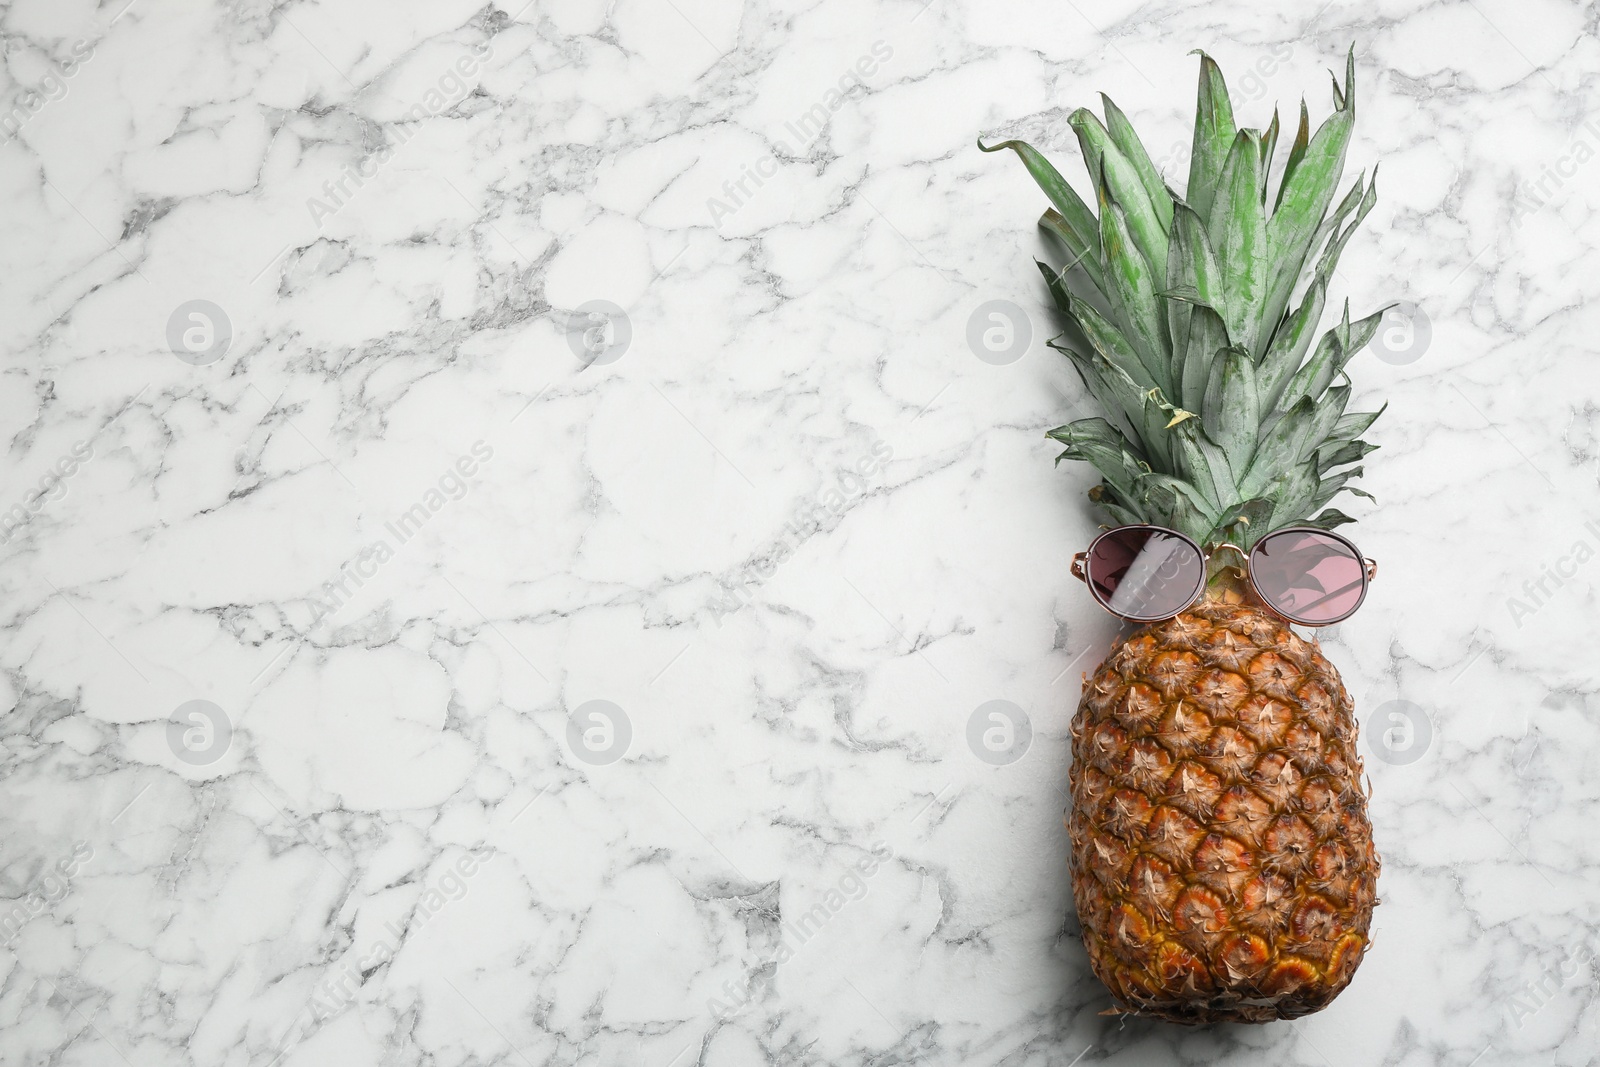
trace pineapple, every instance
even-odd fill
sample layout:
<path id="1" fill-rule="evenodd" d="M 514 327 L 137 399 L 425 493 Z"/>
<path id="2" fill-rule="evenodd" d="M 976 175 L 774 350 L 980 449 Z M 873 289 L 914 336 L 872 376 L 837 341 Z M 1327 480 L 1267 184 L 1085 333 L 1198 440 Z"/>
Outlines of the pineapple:
<path id="1" fill-rule="evenodd" d="M 1334 80 L 1334 112 L 1311 136 L 1305 103 L 1280 176 L 1274 174 L 1278 114 L 1264 131 L 1236 128 L 1222 73 L 1203 52 L 1188 184 L 1182 195 L 1167 187 L 1122 111 L 1104 97 L 1104 121 L 1082 108 L 1069 117 L 1095 190 L 1092 209 L 1033 147 L 1015 139 L 981 149 L 1013 149 L 1052 202 L 1040 225 L 1066 248 L 1067 267 L 1038 266 L 1070 330 L 1056 347 L 1070 359 L 1103 413 L 1050 431 L 1066 459 L 1088 461 L 1102 477 L 1088 496 L 1114 523 L 1170 526 L 1203 544 L 1251 547 L 1263 534 L 1288 525 L 1331 527 L 1352 520 L 1326 504 L 1362 472 L 1357 463 L 1374 447 L 1360 438 L 1381 412 L 1346 412 L 1351 391 L 1343 369 L 1377 330 L 1382 311 L 1351 323 L 1347 301 L 1339 324 L 1315 339 L 1339 255 L 1375 201 L 1375 180 L 1362 177 L 1334 204 L 1356 111 L 1353 49 L 1342 86 Z M 1352 700 L 1322 650 L 1254 600 L 1231 551 L 1213 553 L 1204 598 L 1175 618 L 1141 627 L 1119 642 L 1086 682 L 1072 726 L 1070 836 L 1073 889 L 1090 965 L 1124 1011 L 1187 1023 L 1291 1019 L 1323 1008 L 1348 984 L 1367 947 L 1379 866 L 1362 786 Z"/>

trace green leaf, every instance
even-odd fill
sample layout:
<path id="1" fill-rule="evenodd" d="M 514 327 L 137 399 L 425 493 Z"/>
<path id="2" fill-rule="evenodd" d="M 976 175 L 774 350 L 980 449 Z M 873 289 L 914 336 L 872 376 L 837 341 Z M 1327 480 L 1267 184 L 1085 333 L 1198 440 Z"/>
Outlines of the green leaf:
<path id="1" fill-rule="evenodd" d="M 1258 375 L 1259 397 L 1263 417 L 1272 410 L 1281 410 L 1293 400 L 1283 401 L 1283 391 L 1287 382 L 1301 364 L 1313 338 L 1325 305 L 1326 279 L 1318 275 L 1311 283 L 1300 306 L 1275 333 L 1271 344 L 1261 362 Z"/>
<path id="2" fill-rule="evenodd" d="M 1112 200 L 1104 182 L 1100 188 L 1101 242 L 1105 258 L 1108 301 L 1152 382 L 1169 392 L 1170 348 L 1156 293 L 1155 279 L 1149 263 L 1132 244 L 1122 211 Z"/>
<path id="3" fill-rule="evenodd" d="M 1319 508 L 1326 504 L 1341 491 L 1346 491 L 1371 498 L 1369 494 L 1348 483 L 1363 474 L 1362 467 L 1355 467 L 1345 471 L 1322 479 L 1316 491 L 1310 499 L 1309 508 Z"/>
<path id="4" fill-rule="evenodd" d="M 983 152 L 994 152 L 1009 148 L 1016 152 L 1030 174 L 1045 193 L 1071 230 L 1086 241 L 1099 233 L 1099 227 L 1095 215 L 1047 159 L 1029 144 L 1020 140 L 1007 140 L 992 146 L 985 146 L 980 138 L 977 145 Z"/>
<path id="5" fill-rule="evenodd" d="M 1302 397 L 1307 397 L 1315 401 L 1319 399 L 1320 394 L 1313 392 L 1311 386 L 1314 380 L 1323 374 L 1334 361 L 1340 358 L 1340 349 L 1336 330 L 1329 330 L 1324 334 L 1312 356 L 1291 379 L 1279 401 L 1278 408 L 1283 411 Z"/>
<path id="6" fill-rule="evenodd" d="M 1278 528 L 1296 521 L 1309 510 L 1321 484 L 1313 464 L 1301 463 L 1284 472 L 1276 481 L 1273 492 L 1274 506 L 1270 527 Z"/>
<path id="7" fill-rule="evenodd" d="M 1215 515 L 1216 508 L 1195 485 L 1184 479 L 1156 471 L 1143 473 L 1140 482 L 1140 487 L 1146 499 L 1150 498 L 1153 489 L 1168 489 L 1189 502 L 1200 515 Z"/>
<path id="8" fill-rule="evenodd" d="M 1255 448 L 1258 428 L 1255 366 L 1248 353 L 1238 347 L 1229 347 L 1213 362 L 1201 413 L 1204 432 L 1222 450 L 1228 461 L 1230 471 L 1236 480 L 1246 469 Z"/>
<path id="9" fill-rule="evenodd" d="M 1049 431 L 1047 436 L 1066 446 L 1057 461 L 1063 458 L 1089 462 L 1123 499 L 1134 499 L 1137 483 L 1148 463 L 1138 449 L 1119 430 L 1104 419 L 1096 417 L 1082 420 Z"/>
<path id="10" fill-rule="evenodd" d="M 1338 349 L 1324 367 L 1320 368 L 1313 378 L 1307 391 L 1313 397 L 1320 396 L 1355 355 L 1368 343 L 1380 324 L 1383 316 L 1382 310 L 1352 324 L 1348 321 L 1348 300 L 1345 306 L 1345 315 L 1341 328 L 1342 338 Z"/>
<path id="11" fill-rule="evenodd" d="M 1204 537 L 1214 523 L 1214 513 L 1206 511 L 1204 503 L 1187 483 L 1159 474 L 1151 474 L 1144 477 L 1142 503 L 1154 522 L 1179 531 L 1198 541 Z"/>
<path id="12" fill-rule="evenodd" d="M 1119 453 L 1127 453 L 1135 462 L 1134 470 L 1138 470 L 1140 464 L 1148 466 L 1147 461 L 1138 447 L 1117 428 L 1101 417 L 1092 417 L 1054 428 L 1045 435 L 1073 449 L 1091 450 L 1096 449 Z M 1120 460 L 1114 467 L 1121 468 Z M 1085 456 L 1073 456 L 1082 460 Z"/>
<path id="13" fill-rule="evenodd" d="M 1117 367 L 1133 381 L 1141 393 L 1159 386 L 1159 382 L 1130 341 L 1119 329 L 1107 320 L 1088 302 L 1069 295 L 1070 316 L 1099 355 Z"/>
<path id="14" fill-rule="evenodd" d="M 1201 59 L 1189 178 L 1185 195 L 1186 202 L 1203 218 L 1209 217 L 1215 190 L 1235 138 L 1235 124 L 1224 78 L 1216 63 L 1202 51 L 1196 50 Z"/>
<path id="15" fill-rule="evenodd" d="M 1346 301 L 1341 322 L 1332 329 L 1325 333 L 1311 359 L 1304 364 L 1288 383 L 1276 404 L 1280 411 L 1303 395 L 1318 399 L 1326 392 L 1351 359 L 1367 344 L 1381 322 L 1383 312 L 1378 312 L 1353 324 L 1349 320 L 1349 307 Z"/>
<path id="16" fill-rule="evenodd" d="M 1230 345 L 1226 328 L 1219 315 L 1210 306 L 1194 305 L 1190 313 L 1189 332 L 1182 369 L 1181 402 L 1185 408 L 1197 411 L 1202 409 L 1212 366 L 1219 353 Z"/>
<path id="17" fill-rule="evenodd" d="M 1136 172 L 1164 229 L 1170 232 L 1173 220 L 1173 202 L 1164 182 L 1127 117 L 1108 96 L 1102 93 L 1103 108 L 1106 116 L 1106 127 L 1112 141 Z"/>
<path id="18" fill-rule="evenodd" d="M 1368 191 L 1363 171 L 1352 184 L 1331 214 L 1327 215 L 1319 225 L 1311 243 L 1312 248 L 1322 247 L 1328 244 L 1329 235 L 1339 233 L 1346 217 L 1359 206 Z M 1330 253 L 1326 246 L 1317 265 L 1318 273 L 1329 261 Z"/>
<path id="19" fill-rule="evenodd" d="M 1316 404 L 1316 409 L 1295 459 L 1296 464 L 1314 460 L 1316 450 L 1330 438 L 1348 403 L 1351 390 L 1349 386 L 1337 386 L 1328 390 Z"/>
<path id="20" fill-rule="evenodd" d="M 1173 450 L 1179 474 L 1194 485 L 1205 497 L 1213 511 L 1221 508 L 1224 503 L 1235 498 L 1237 491 L 1225 456 L 1221 450 L 1198 431 L 1193 421 L 1186 421 L 1175 428 Z"/>
<path id="21" fill-rule="evenodd" d="M 1141 511 L 1112 502 L 1094 495 L 1092 488 L 1089 495 L 1092 502 L 1106 511 L 1116 525 L 1134 525 L 1148 523 L 1150 518 Z"/>
<path id="22" fill-rule="evenodd" d="M 1307 520 L 1307 524 L 1324 529 L 1331 530 L 1338 526 L 1355 522 L 1356 520 L 1335 509 L 1330 508 L 1325 510 L 1312 519 Z"/>
<path id="23" fill-rule="evenodd" d="M 1065 355 L 1103 413 L 1110 418 L 1124 420 L 1123 427 L 1132 434 L 1132 438 L 1142 452 L 1149 452 L 1143 446 L 1143 419 L 1137 408 L 1131 410 L 1123 405 L 1129 396 L 1139 405 L 1137 386 L 1124 390 L 1110 379 L 1109 366 L 1102 357 L 1062 345 L 1055 338 L 1046 342 L 1047 346 Z"/>
<path id="24" fill-rule="evenodd" d="M 1303 266 L 1303 262 L 1295 265 L 1294 269 L 1275 276 L 1260 320 L 1264 330 L 1269 325 L 1275 328 L 1267 348 L 1270 350 L 1288 317 L 1283 314 L 1291 294 L 1296 286 Z M 1320 223 L 1311 240 L 1310 249 L 1318 248 L 1332 235 L 1336 236 L 1345 216 L 1361 201 L 1362 179 L 1358 179 L 1335 211 Z M 1312 284 L 1321 283 L 1321 290 L 1324 295 L 1337 261 L 1337 253 L 1331 241 L 1319 261 L 1312 277 Z M 1312 321 L 1309 325 L 1314 329 L 1316 322 Z"/>
<path id="25" fill-rule="evenodd" d="M 1211 365 L 1211 379 L 1206 383 L 1205 398 L 1199 417 L 1206 434 L 1222 451 L 1235 478 L 1250 466 L 1250 458 L 1254 454 L 1259 423 L 1256 417 L 1256 367 L 1245 350 L 1230 346 Z"/>
<path id="26" fill-rule="evenodd" d="M 1137 171 L 1110 137 L 1098 118 L 1086 109 L 1078 108 L 1068 119 L 1076 134 L 1092 179 L 1098 183 L 1104 237 L 1104 211 L 1107 195 L 1124 212 L 1126 224 L 1134 243 L 1149 265 L 1164 268 L 1167 261 L 1168 223 L 1164 225 Z"/>
<path id="27" fill-rule="evenodd" d="M 1344 414 L 1335 424 L 1333 432 L 1329 435 L 1331 440 L 1353 440 L 1359 438 L 1381 415 L 1387 407 L 1387 403 L 1376 412 Z"/>
<path id="28" fill-rule="evenodd" d="M 1172 343 L 1172 358 L 1170 378 L 1175 388 L 1184 380 L 1184 358 L 1187 348 L 1193 304 L 1203 304 L 1214 308 L 1221 298 L 1220 272 L 1202 222 L 1189 206 L 1181 202 L 1175 205 L 1166 278 L 1165 305 L 1169 338 Z M 1189 396 L 1180 395 L 1180 400 L 1187 403 Z"/>
<path id="29" fill-rule="evenodd" d="M 1340 418 L 1333 425 L 1333 433 L 1329 436 L 1339 442 L 1348 442 L 1361 436 L 1390 406 L 1385 405 L 1377 411 L 1355 411 Z"/>
<path id="30" fill-rule="evenodd" d="M 1302 96 L 1298 130 L 1288 156 L 1284 172 L 1282 176 L 1275 208 L 1281 207 L 1284 193 L 1292 176 L 1305 155 L 1309 141 L 1309 118 L 1306 102 Z"/>
<path id="31" fill-rule="evenodd" d="M 1286 173 L 1275 210 L 1267 228 L 1269 256 L 1274 277 L 1291 281 L 1298 275 L 1312 245 L 1314 236 L 1331 203 L 1342 171 L 1354 120 L 1354 111 L 1351 107 L 1338 110 L 1324 122 L 1297 161 L 1292 173 Z M 1260 309 L 1266 313 L 1269 329 L 1290 295 L 1284 290 L 1279 301 L 1265 302 Z"/>
<path id="32" fill-rule="evenodd" d="M 1354 44 L 1352 43 L 1347 52 L 1346 86 L 1342 106 L 1354 113 L 1355 107 L 1355 91 L 1356 87 L 1355 78 Z"/>
<path id="33" fill-rule="evenodd" d="M 1248 497 L 1263 495 L 1265 490 L 1298 462 L 1302 444 L 1312 427 L 1317 407 L 1308 397 L 1303 397 L 1262 436 L 1248 470 L 1239 481 L 1240 493 Z"/>
<path id="34" fill-rule="evenodd" d="M 1258 318 L 1268 293 L 1272 267 L 1266 220 L 1260 192 L 1259 150 L 1256 131 L 1242 130 L 1237 135 L 1220 178 L 1207 222 L 1226 294 L 1224 305 L 1218 308 L 1234 343 L 1254 353 Z"/>
<path id="35" fill-rule="evenodd" d="M 1274 108 L 1272 119 L 1260 144 L 1260 177 L 1259 182 L 1263 206 L 1265 204 L 1269 181 L 1271 163 L 1279 136 L 1280 126 L 1278 110 Z"/>
<path id="36" fill-rule="evenodd" d="M 1319 474 L 1324 474 L 1335 467 L 1360 461 L 1366 455 L 1380 447 L 1361 440 L 1343 441 L 1331 440 L 1319 447 L 1316 453 L 1316 461 Z"/>
<path id="37" fill-rule="evenodd" d="M 1050 341 L 1048 345 L 1068 356 L 1105 413 L 1123 417 L 1137 444 L 1153 466 L 1171 469 L 1171 456 L 1164 427 L 1167 417 L 1154 400 L 1155 390 L 1143 388 L 1123 370 L 1097 351 L 1081 353 Z"/>
<path id="38" fill-rule="evenodd" d="M 1271 529 L 1270 522 L 1274 507 L 1273 501 L 1266 497 L 1256 497 L 1225 510 L 1206 540 L 1216 542 L 1230 542 L 1248 551 L 1259 538 Z"/>
<path id="39" fill-rule="evenodd" d="M 1057 309 L 1064 315 L 1071 316 L 1071 298 L 1070 293 L 1065 284 L 1063 275 L 1048 264 L 1036 259 L 1035 262 L 1044 277 Z"/>
<path id="40" fill-rule="evenodd" d="M 1336 328 L 1328 331 L 1323 335 L 1311 357 L 1291 378 L 1277 404 L 1277 410 L 1284 410 L 1302 396 L 1308 396 L 1316 401 L 1322 394 L 1322 389 L 1315 388 L 1317 382 L 1322 381 L 1324 390 L 1334 376 L 1331 367 L 1341 365 L 1348 357 L 1344 355 L 1341 340 L 1341 331 Z M 1348 337 L 1348 303 L 1346 303 L 1344 336 Z"/>
<path id="41" fill-rule="evenodd" d="M 1349 346 L 1351 325 L 1349 316 L 1350 308 L 1348 297 L 1343 304 L 1341 320 L 1332 327 L 1340 350 L 1347 350 Z M 1313 395 L 1317 395 L 1315 391 L 1311 391 Z"/>
<path id="42" fill-rule="evenodd" d="M 1328 284 L 1336 267 L 1340 251 L 1373 202 L 1373 186 L 1364 187 L 1359 177 L 1338 207 L 1319 227 L 1313 241 L 1312 248 L 1327 239 L 1327 246 L 1320 258 L 1300 308 L 1279 325 L 1262 360 L 1262 388 L 1263 414 L 1275 406 L 1280 410 L 1294 399 L 1282 396 L 1282 387 L 1301 362 L 1322 313 Z M 1277 279 L 1272 297 L 1274 307 L 1293 286 L 1293 277 Z M 1338 230 L 1344 218 L 1360 204 L 1364 207 L 1349 229 L 1340 234 Z"/>
<path id="43" fill-rule="evenodd" d="M 1093 235 L 1091 244 L 1078 235 L 1067 223 L 1064 217 L 1053 206 L 1040 217 L 1039 225 L 1062 242 L 1068 253 L 1069 261 L 1062 269 L 1063 275 L 1074 266 L 1082 268 L 1102 295 L 1105 291 L 1104 274 L 1099 255 L 1098 230 Z"/>
<path id="44" fill-rule="evenodd" d="M 1055 207 L 1051 206 L 1041 215 L 1038 224 L 1062 242 L 1071 256 L 1075 258 L 1081 255 L 1097 257 L 1098 251 L 1098 222 L 1095 230 L 1086 236 L 1078 233 Z"/>
<path id="45" fill-rule="evenodd" d="M 1328 243 L 1319 259 L 1316 269 L 1318 274 L 1331 277 L 1345 245 L 1375 204 L 1377 168 L 1375 166 L 1372 181 L 1366 185 L 1365 190 L 1359 201 L 1360 206 L 1355 218 L 1342 232 L 1336 232 L 1355 197 L 1362 188 L 1360 177 L 1331 219 L 1332 226 L 1331 231 L 1337 234 Z M 1322 234 L 1319 229 L 1319 239 Z"/>

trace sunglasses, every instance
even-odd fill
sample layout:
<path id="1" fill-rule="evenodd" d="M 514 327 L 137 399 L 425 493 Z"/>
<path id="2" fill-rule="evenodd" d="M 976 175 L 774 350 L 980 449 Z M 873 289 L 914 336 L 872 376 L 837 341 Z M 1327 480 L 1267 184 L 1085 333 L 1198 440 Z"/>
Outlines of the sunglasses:
<path id="1" fill-rule="evenodd" d="M 1245 562 L 1244 572 L 1258 598 L 1274 612 L 1291 622 L 1309 626 L 1327 626 L 1349 617 L 1361 605 L 1378 566 L 1375 561 L 1363 557 L 1352 542 L 1339 535 L 1314 527 L 1288 527 L 1263 536 L 1248 553 L 1232 543 L 1213 544 L 1208 551 L 1182 533 L 1154 525 L 1129 525 L 1105 531 L 1094 540 L 1087 551 L 1074 555 L 1070 573 L 1085 582 L 1096 601 L 1111 613 L 1131 622 L 1152 622 L 1170 618 L 1193 606 L 1205 588 L 1212 551 L 1232 550 Z"/>

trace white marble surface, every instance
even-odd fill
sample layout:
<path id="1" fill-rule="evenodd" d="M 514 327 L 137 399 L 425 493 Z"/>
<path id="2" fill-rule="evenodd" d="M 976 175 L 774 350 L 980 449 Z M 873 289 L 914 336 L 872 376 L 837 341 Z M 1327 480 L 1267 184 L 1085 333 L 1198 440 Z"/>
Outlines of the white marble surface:
<path id="1" fill-rule="evenodd" d="M 1600 457 L 1597 17 L 1593 5 L 1501 0 L 1180 4 L 826 0 L 783 7 L 704 0 L 535 0 L 534 4 L 21 0 L 5 5 L 0 240 L 4 544 L 0 546 L 0 1062 L 8 1064 L 630 1064 L 1591 1064 L 1600 1054 L 1600 773 L 1595 639 Z M 1114 633 L 1064 567 L 1092 530 L 1085 467 L 1055 468 L 1043 431 L 1071 416 L 1080 388 L 1042 341 L 1054 331 L 1032 260 L 1042 199 L 1013 158 L 977 153 L 978 132 L 1033 137 L 1077 177 L 1065 114 L 1109 91 L 1181 182 L 1199 46 L 1218 57 L 1251 124 L 1307 92 L 1316 119 L 1329 109 L 1326 69 L 1358 43 L 1361 106 L 1349 175 L 1382 159 L 1379 204 L 1345 256 L 1339 285 L 1359 313 L 1404 297 L 1427 315 L 1432 343 L 1403 366 L 1363 354 L 1352 367 L 1361 399 L 1389 398 L 1353 536 L 1383 567 L 1367 606 L 1328 643 L 1364 716 L 1397 699 L 1425 710 L 1433 736 L 1414 763 L 1368 759 L 1383 870 L 1373 952 L 1334 1007 L 1301 1023 L 1204 1031 L 1108 1018 L 1069 916 L 1062 787 L 1076 683 Z M 1014 300 L 1034 318 L 1026 356 L 994 367 L 967 349 L 968 317 L 989 299 Z M 968 748 L 968 718 L 991 699 L 1025 709 L 1033 737 L 1021 760 L 994 767 Z M 631 339 L 619 358 L 585 367 L 568 343 L 569 314 L 594 299 L 625 308 Z M 601 699 L 628 735 L 568 731 L 569 714 Z M 191 700 L 218 709 L 213 728 L 169 726 Z M 227 338 L 183 316 L 197 299 L 226 314 Z"/>

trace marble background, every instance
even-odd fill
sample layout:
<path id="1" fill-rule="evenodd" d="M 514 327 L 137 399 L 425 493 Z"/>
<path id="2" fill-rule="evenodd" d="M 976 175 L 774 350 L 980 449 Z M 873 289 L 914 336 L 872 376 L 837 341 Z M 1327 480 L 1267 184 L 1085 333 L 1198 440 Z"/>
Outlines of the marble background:
<path id="1" fill-rule="evenodd" d="M 703 0 L 472 2 L 19 0 L 2 8 L 0 503 L 0 1062 L 74 1065 L 685 1064 L 1588 1064 L 1600 1057 L 1600 773 L 1595 640 L 1600 451 L 1597 7 L 1541 0 L 1243 3 L 825 0 L 782 6 Z M 1116 632 L 1065 571 L 1094 528 L 1085 467 L 1054 468 L 1044 430 L 1072 418 L 1081 388 L 1044 342 L 1056 330 L 1034 267 L 1042 198 L 1012 157 L 979 154 L 977 133 L 1030 136 L 1077 176 L 1066 114 L 1111 92 L 1174 180 L 1185 177 L 1198 46 L 1220 59 L 1242 120 L 1263 125 L 1275 100 L 1328 113 L 1328 73 L 1356 42 L 1362 107 L 1348 174 L 1382 161 L 1378 205 L 1344 257 L 1337 288 L 1360 314 L 1398 298 L 1419 309 L 1405 357 L 1354 361 L 1359 406 L 1388 400 L 1353 534 L 1383 569 L 1364 610 L 1326 641 L 1361 709 L 1383 870 L 1373 952 L 1329 1010 L 1294 1024 L 1192 1030 L 1114 1017 L 1078 943 L 1065 874 L 1066 727 L 1080 680 Z M 1027 342 L 1013 362 L 977 359 L 968 324 L 993 299 L 1021 307 Z M 988 702 L 1012 710 L 1011 762 L 968 740 Z"/>

